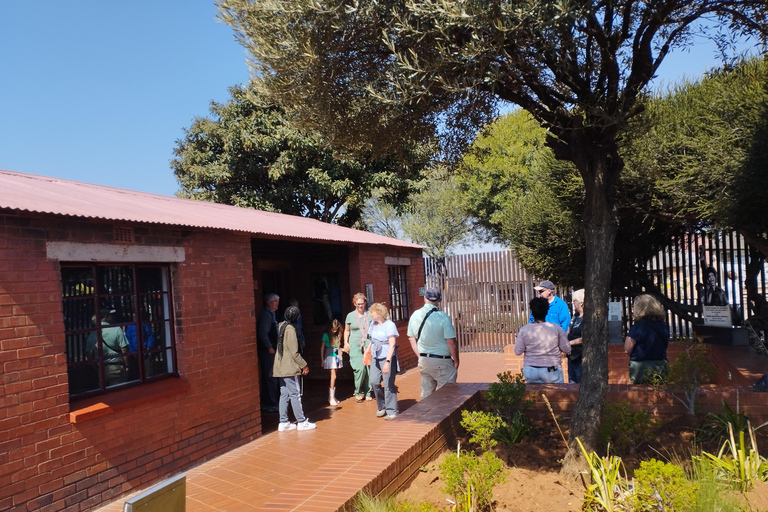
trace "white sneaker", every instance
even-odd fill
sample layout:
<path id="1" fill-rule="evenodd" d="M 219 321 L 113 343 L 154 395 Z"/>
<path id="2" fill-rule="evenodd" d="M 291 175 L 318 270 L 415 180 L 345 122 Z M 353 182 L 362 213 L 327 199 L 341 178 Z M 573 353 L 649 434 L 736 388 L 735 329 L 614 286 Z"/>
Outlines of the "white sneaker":
<path id="1" fill-rule="evenodd" d="M 303 422 L 298 424 L 297 429 L 300 431 L 316 429 L 316 424 L 312 423 L 305 419 L 305 421 Z"/>
<path id="2" fill-rule="evenodd" d="M 376 417 L 385 417 L 387 414 L 386 410 L 378 410 L 376 413 Z"/>
<path id="3" fill-rule="evenodd" d="M 283 431 L 289 431 L 297 429 L 297 425 L 293 423 L 289 422 L 284 422 L 286 423 L 279 423 L 278 427 L 278 431 L 282 432 Z"/>

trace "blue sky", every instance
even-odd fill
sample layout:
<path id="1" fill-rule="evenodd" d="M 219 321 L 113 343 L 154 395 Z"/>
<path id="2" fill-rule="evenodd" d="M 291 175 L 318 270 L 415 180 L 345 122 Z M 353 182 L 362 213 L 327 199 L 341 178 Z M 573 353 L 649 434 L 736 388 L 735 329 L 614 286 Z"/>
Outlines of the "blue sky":
<path id="1" fill-rule="evenodd" d="M 172 196 L 178 188 L 169 165 L 175 144 L 194 117 L 207 115 L 210 100 L 227 101 L 228 87 L 248 81 L 245 49 L 235 42 L 231 28 L 215 20 L 216 8 L 212 0 L 133 0 L 122 2 L 107 0 L 26 0 L 2 2 L 0 11 L 0 169 L 50 176 Z M 700 40 L 689 53 L 672 54 L 664 64 L 658 80 L 672 83 L 684 76 L 695 77 L 717 64 L 714 48 Z"/>

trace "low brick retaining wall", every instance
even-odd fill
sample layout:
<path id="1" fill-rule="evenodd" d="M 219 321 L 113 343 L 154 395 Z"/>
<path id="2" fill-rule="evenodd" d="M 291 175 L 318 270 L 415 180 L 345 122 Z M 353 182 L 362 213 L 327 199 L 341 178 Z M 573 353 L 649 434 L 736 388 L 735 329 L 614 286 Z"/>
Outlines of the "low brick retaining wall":
<path id="1" fill-rule="evenodd" d="M 755 422 L 768 419 L 768 394 L 753 392 L 752 387 L 752 379 L 744 376 L 738 368 L 730 362 L 717 346 L 707 345 L 710 357 L 718 369 L 713 384 L 701 385 L 697 397 L 697 412 L 704 414 L 711 412 L 722 412 L 722 400 L 735 410 L 736 405 Z M 683 405 L 672 397 L 649 386 L 631 384 L 628 375 L 628 366 L 629 358 L 620 345 L 610 345 L 609 350 L 609 380 L 606 402 L 620 402 L 626 400 L 635 408 L 647 410 L 655 414 L 683 414 L 688 412 Z M 534 413 L 550 414 L 541 395 L 546 394 L 556 414 L 572 415 L 578 396 L 580 384 L 528 384 L 527 389 L 535 395 Z M 514 345 L 509 345 L 504 348 L 506 369 L 517 375 L 522 369 L 523 357 L 513 354 Z M 683 350 L 682 345 L 670 344 L 667 354 L 671 365 Z M 563 368 L 567 374 L 567 365 L 564 359 Z"/>

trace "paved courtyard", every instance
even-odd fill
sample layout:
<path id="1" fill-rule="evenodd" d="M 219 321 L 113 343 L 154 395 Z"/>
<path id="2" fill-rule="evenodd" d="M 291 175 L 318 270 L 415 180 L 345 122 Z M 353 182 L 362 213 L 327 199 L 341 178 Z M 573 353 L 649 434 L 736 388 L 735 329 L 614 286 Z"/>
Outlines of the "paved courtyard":
<path id="1" fill-rule="evenodd" d="M 374 401 L 358 403 L 352 398 L 345 399 L 335 408 L 320 406 L 317 400 L 310 400 L 318 405 L 307 407 L 308 417 L 318 425 L 315 431 L 276 432 L 277 415 L 267 415 L 264 420 L 264 436 L 187 471 L 187 512 L 277 510 L 325 511 L 337 510 L 339 504 L 359 490 L 363 483 L 392 468 L 375 460 L 365 461 L 386 451 L 386 457 L 393 457 L 411 449 L 425 427 L 426 414 L 419 416 L 407 412 L 418 401 L 420 388 L 418 369 L 413 369 L 397 377 L 398 393 L 401 416 L 391 422 L 375 417 L 376 406 Z M 500 353 L 466 353 L 461 356 L 458 384 L 484 384 L 496 381 L 496 374 L 504 371 L 504 356 Z M 103 508 L 99 512 L 122 512 L 125 497 Z M 455 389 L 473 389 L 473 386 L 456 386 Z M 381 439 L 390 439 L 382 446 Z"/>

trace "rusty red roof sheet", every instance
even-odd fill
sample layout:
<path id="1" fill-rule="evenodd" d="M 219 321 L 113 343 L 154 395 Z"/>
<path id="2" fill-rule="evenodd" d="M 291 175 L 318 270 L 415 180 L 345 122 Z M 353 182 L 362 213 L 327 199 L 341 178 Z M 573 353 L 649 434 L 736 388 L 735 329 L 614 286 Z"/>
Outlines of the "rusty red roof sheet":
<path id="1" fill-rule="evenodd" d="M 368 232 L 325 223 L 318 220 L 202 201 L 164 196 L 36 175 L 0 170 L 0 207 L 23 211 L 119 221 L 137 222 L 210 229 L 218 229 L 277 237 L 348 243 L 377 244 L 413 248 L 422 248 L 418 245 Z"/>

